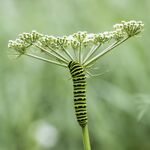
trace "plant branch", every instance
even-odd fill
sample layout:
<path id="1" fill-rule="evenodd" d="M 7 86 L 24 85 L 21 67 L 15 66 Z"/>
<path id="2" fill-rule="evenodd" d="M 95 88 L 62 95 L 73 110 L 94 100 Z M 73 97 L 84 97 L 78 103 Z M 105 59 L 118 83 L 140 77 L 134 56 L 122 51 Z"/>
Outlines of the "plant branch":
<path id="1" fill-rule="evenodd" d="M 68 62 L 68 60 L 62 55 L 49 46 L 47 46 L 50 50 L 56 54 L 63 59 L 64 59 L 64 62 L 65 60 L 67 64 Z"/>
<path id="2" fill-rule="evenodd" d="M 81 50 L 82 52 L 82 49 L 81 45 L 82 46 L 80 41 L 80 45 L 78 51 L 78 59 L 80 60 L 78 60 L 81 65 L 82 55 Z"/>
<path id="3" fill-rule="evenodd" d="M 64 51 L 68 57 L 72 60 L 74 60 L 72 56 L 62 45 L 62 44 L 59 43 L 62 49 L 63 51 L 64 49 Z"/>
<path id="4" fill-rule="evenodd" d="M 67 67 L 67 65 L 60 63 L 59 63 L 55 61 L 49 60 L 45 58 L 40 57 L 32 54 L 26 53 L 24 55 L 34 58 L 40 60 L 50 63 L 58 65 L 58 66 Z"/>
<path id="5" fill-rule="evenodd" d="M 55 54 L 52 53 L 44 48 L 39 46 L 40 45 L 33 45 L 36 47 L 40 49 L 42 50 L 40 51 L 43 51 L 49 55 L 52 56 L 56 59 L 66 64 L 68 64 L 68 62 L 66 62 L 66 61 Z"/>
<path id="6" fill-rule="evenodd" d="M 101 52 L 101 53 L 94 57 L 86 63 L 85 64 L 84 66 L 87 68 L 87 67 L 96 61 L 101 57 L 116 47 L 127 40 L 128 39 L 131 37 L 128 37 L 119 42 L 115 42 L 107 48 Z"/>
<path id="7" fill-rule="evenodd" d="M 88 125 L 87 124 L 83 127 L 82 128 L 82 134 L 83 140 L 84 150 L 91 150 L 90 141 L 89 136 Z"/>
<path id="8" fill-rule="evenodd" d="M 84 65 L 88 59 L 92 56 L 101 45 L 101 43 L 98 44 L 100 45 L 92 47 L 88 54 L 87 55 L 83 62 Z"/>

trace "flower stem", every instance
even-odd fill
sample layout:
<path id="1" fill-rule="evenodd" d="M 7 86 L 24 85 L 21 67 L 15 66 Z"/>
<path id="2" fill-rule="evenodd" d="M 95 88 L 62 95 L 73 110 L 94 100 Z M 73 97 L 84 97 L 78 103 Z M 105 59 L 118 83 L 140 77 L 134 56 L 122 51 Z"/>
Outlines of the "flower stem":
<path id="1" fill-rule="evenodd" d="M 87 124 L 83 127 L 82 128 L 82 136 L 83 140 L 84 150 L 91 150 L 90 141 L 89 136 L 88 125 Z"/>
<path id="2" fill-rule="evenodd" d="M 107 48 L 100 53 L 98 55 L 91 59 L 83 65 L 85 66 L 86 67 L 87 67 L 92 64 L 96 61 L 101 57 L 113 49 L 118 46 L 122 43 L 126 41 L 126 40 L 130 38 L 131 37 L 127 37 L 125 38 L 121 41 L 117 42 L 115 42 Z"/>
<path id="3" fill-rule="evenodd" d="M 68 67 L 64 64 L 62 64 L 58 62 L 50 60 L 47 59 L 42 57 L 31 54 L 27 53 L 23 54 L 25 55 L 33 58 L 40 60 L 50 63 L 60 66 L 64 67 Z"/>

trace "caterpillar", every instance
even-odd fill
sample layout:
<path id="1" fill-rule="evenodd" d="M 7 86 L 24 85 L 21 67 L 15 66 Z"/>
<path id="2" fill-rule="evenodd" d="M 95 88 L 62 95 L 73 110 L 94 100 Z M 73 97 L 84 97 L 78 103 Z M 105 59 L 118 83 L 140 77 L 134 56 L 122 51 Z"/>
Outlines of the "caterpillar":
<path id="1" fill-rule="evenodd" d="M 68 67 L 70 71 L 72 77 L 74 90 L 74 104 L 76 117 L 78 122 L 81 127 L 84 127 L 87 123 L 88 120 L 87 115 L 86 97 L 86 78 L 85 74 L 84 69 L 80 64 L 74 61 L 70 61 L 68 65 Z"/>

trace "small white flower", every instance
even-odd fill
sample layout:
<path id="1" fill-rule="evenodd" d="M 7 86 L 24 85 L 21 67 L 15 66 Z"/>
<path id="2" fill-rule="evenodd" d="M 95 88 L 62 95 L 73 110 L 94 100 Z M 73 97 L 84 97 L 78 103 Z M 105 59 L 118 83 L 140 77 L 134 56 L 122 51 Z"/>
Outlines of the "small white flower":
<path id="1" fill-rule="evenodd" d="M 13 48 L 15 50 L 22 55 L 27 55 L 33 58 L 39 59 L 48 62 L 56 64 L 60 66 L 67 67 L 69 62 L 71 61 L 75 61 L 81 63 L 85 68 L 89 66 L 92 64 L 102 56 L 109 51 L 126 40 L 127 39 L 140 33 L 143 29 L 144 25 L 141 21 L 136 21 L 132 20 L 127 22 L 125 21 L 121 21 L 121 23 L 117 24 L 114 25 L 114 31 L 107 31 L 102 33 L 92 34 L 94 33 L 89 33 L 89 34 L 85 31 L 82 32 L 80 31 L 71 35 L 67 36 L 57 37 L 46 35 L 41 34 L 36 31 L 32 31 L 31 33 L 27 33 L 25 32 L 19 35 L 19 39 L 17 39 L 14 41 L 9 41 L 8 46 L 9 48 Z M 49 58 L 51 59 L 46 59 L 42 57 L 36 56 L 29 53 L 28 54 L 27 48 L 32 47 L 40 49 L 40 52 L 42 52 L 51 57 Z M 106 43 L 110 42 L 110 41 L 114 42 L 114 45 L 110 45 L 110 47 L 102 52 L 98 52 L 98 48 Z M 88 51 L 85 52 L 83 51 L 87 48 Z"/>

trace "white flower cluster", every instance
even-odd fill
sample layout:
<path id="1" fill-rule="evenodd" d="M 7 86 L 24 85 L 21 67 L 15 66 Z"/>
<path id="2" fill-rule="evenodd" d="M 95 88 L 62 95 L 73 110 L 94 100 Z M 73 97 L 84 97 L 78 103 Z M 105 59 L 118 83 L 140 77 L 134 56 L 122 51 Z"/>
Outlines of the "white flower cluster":
<path id="1" fill-rule="evenodd" d="M 144 23 L 143 25 L 142 21 L 136 21 L 132 20 L 128 22 L 123 21 L 119 24 L 114 25 L 114 29 L 116 30 L 120 30 L 122 33 L 126 34 L 130 37 L 136 35 L 142 31 L 144 27 Z"/>
<path id="2" fill-rule="evenodd" d="M 43 36 L 43 35 L 34 30 L 30 33 L 25 33 L 19 34 L 19 39 L 29 44 L 31 44 L 35 42 L 41 37 Z"/>
<path id="3" fill-rule="evenodd" d="M 136 35 L 141 32 L 144 26 L 144 24 L 140 21 L 131 21 L 127 22 L 123 21 L 119 24 L 114 25 L 114 31 L 100 33 L 96 34 L 91 34 L 93 33 L 88 34 L 87 32 L 78 32 L 68 36 L 58 37 L 50 36 L 41 34 L 35 31 L 33 31 L 30 33 L 23 33 L 19 35 L 19 38 L 14 41 L 9 41 L 8 47 L 11 48 L 15 49 L 16 51 L 21 53 L 21 54 L 25 53 L 25 49 L 30 46 L 34 44 L 36 44 L 42 47 L 47 47 L 54 50 L 62 50 L 65 48 L 69 47 L 69 46 L 73 48 L 73 49 L 77 49 L 82 46 L 86 47 L 87 46 L 90 44 L 96 45 L 100 44 L 104 44 L 104 43 L 109 41 L 112 39 L 116 40 L 117 41 L 121 41 L 122 39 Z"/>
<path id="4" fill-rule="evenodd" d="M 26 48 L 27 48 L 32 45 L 32 44 L 38 40 L 39 40 L 40 36 L 41 38 L 42 36 L 43 35 L 35 31 L 30 32 L 32 33 L 25 33 L 19 34 L 19 38 L 14 41 L 10 40 L 9 39 L 8 47 L 11 48 L 15 49 L 15 50 L 21 54 L 24 54 L 26 50 Z"/>
<path id="5" fill-rule="evenodd" d="M 19 39 L 14 40 L 16 41 L 9 40 L 8 47 L 9 48 L 14 48 L 12 49 L 17 50 L 15 51 L 21 54 L 24 54 L 26 50 L 26 46 L 27 47 L 25 42 Z"/>
<path id="6" fill-rule="evenodd" d="M 56 43 L 57 43 L 57 38 L 53 37 L 55 36 L 50 36 L 47 35 L 43 36 L 39 39 L 39 42 L 38 42 L 40 46 L 53 48 L 56 49 L 58 49 L 58 47 Z"/>

